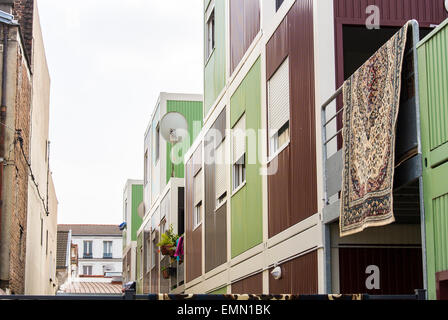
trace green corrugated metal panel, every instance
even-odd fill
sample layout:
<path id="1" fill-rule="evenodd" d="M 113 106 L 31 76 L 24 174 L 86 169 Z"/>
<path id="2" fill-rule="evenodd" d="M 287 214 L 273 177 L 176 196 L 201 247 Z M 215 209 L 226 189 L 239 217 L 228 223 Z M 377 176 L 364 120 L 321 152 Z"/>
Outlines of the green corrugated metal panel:
<path id="1" fill-rule="evenodd" d="M 202 112 L 203 108 L 203 103 L 196 101 L 181 101 L 167 100 L 167 112 L 178 112 L 184 115 L 188 123 L 188 129 L 190 137 L 190 141 L 185 141 L 181 142 L 182 149 L 184 153 L 188 150 L 195 139 L 199 133 L 202 127 L 202 120 L 203 116 Z M 171 144 L 167 143 L 167 157 L 166 174 L 166 178 L 167 184 L 170 179 L 172 171 L 171 156 Z M 183 162 L 174 166 L 175 176 L 177 178 L 184 178 L 184 167 Z"/>
<path id="2" fill-rule="evenodd" d="M 248 163 L 248 155 L 249 151 L 253 153 L 258 151 L 256 150 L 246 150 L 246 185 L 234 195 L 231 200 L 231 241 L 232 245 L 231 249 L 232 257 L 235 257 L 262 242 L 262 178 L 260 174 L 261 166 L 257 155 L 256 163 L 252 164 Z M 258 145 L 258 132 L 261 127 L 261 66 L 259 58 L 254 64 L 249 72 L 231 99 L 230 114 L 232 127 L 245 111 L 246 113 L 246 129 L 253 129 L 256 133 L 257 142 L 253 142 L 247 141 L 246 148 Z"/>
<path id="3" fill-rule="evenodd" d="M 422 151 L 424 160 L 423 167 L 426 239 L 428 294 L 430 299 L 436 299 L 436 272 L 448 270 L 448 162 L 448 37 L 448 21 L 423 40 L 418 46 L 419 73 Z"/>
<path id="4" fill-rule="evenodd" d="M 448 270 L 448 244 L 447 240 L 448 234 L 448 193 L 433 200 L 433 207 L 434 227 L 435 251 L 435 262 L 436 272 Z"/>
<path id="5" fill-rule="evenodd" d="M 227 286 L 222 288 L 221 288 L 214 291 L 210 292 L 210 294 L 227 294 Z"/>
<path id="6" fill-rule="evenodd" d="M 226 2 L 225 0 L 215 0 L 215 47 L 214 51 L 209 59 L 206 63 L 204 74 L 204 115 L 206 115 L 225 86 L 226 77 L 225 36 Z M 206 17 L 204 19 L 204 29 L 205 31 L 207 21 L 205 21 Z M 204 32 L 205 37 L 206 37 L 206 32 Z M 207 43 L 205 38 L 205 45 Z"/>
<path id="7" fill-rule="evenodd" d="M 142 219 L 138 214 L 138 207 L 141 203 L 143 200 L 143 185 L 138 185 L 134 184 L 136 185 L 132 185 L 132 209 L 131 207 L 132 212 L 131 217 L 132 217 L 131 226 L 127 227 L 130 228 L 131 232 L 131 241 L 136 241 L 137 239 L 137 231 L 140 227 L 142 223 Z"/>
<path id="8" fill-rule="evenodd" d="M 136 260 L 136 280 L 137 278 L 136 285 L 136 290 L 138 294 L 142 294 L 143 292 L 143 281 L 140 277 L 142 270 L 141 271 L 142 263 L 142 257 L 141 255 L 143 243 L 143 232 L 142 232 L 137 235 Z"/>

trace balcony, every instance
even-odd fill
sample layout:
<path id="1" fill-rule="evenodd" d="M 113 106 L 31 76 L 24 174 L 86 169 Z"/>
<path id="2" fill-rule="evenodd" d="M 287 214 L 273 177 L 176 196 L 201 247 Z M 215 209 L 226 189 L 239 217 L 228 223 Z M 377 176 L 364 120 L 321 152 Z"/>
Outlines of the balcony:
<path id="1" fill-rule="evenodd" d="M 83 259 L 93 259 L 93 257 L 92 253 L 84 253 L 83 255 Z"/>
<path id="2" fill-rule="evenodd" d="M 402 79 L 402 93 L 398 117 L 396 136 L 395 154 L 396 164 L 394 178 L 394 212 L 397 223 L 420 224 L 420 211 L 421 203 L 420 193 L 422 181 L 422 159 L 420 141 L 420 130 L 418 96 L 416 96 L 418 75 L 417 66 L 414 62 L 416 58 L 416 52 L 415 48 L 418 41 L 418 25 L 413 25 L 409 32 L 409 37 L 414 41 L 409 41 L 404 60 Z M 334 101 L 342 92 L 342 87 L 328 100 L 322 106 L 322 138 L 323 191 L 324 197 L 323 220 L 325 224 L 337 222 L 340 214 L 340 200 L 342 185 L 343 155 L 342 146 L 342 118 L 343 108 L 336 108 Z"/>
<path id="3" fill-rule="evenodd" d="M 103 259 L 112 259 L 113 258 L 112 253 L 104 253 L 103 255 Z"/>

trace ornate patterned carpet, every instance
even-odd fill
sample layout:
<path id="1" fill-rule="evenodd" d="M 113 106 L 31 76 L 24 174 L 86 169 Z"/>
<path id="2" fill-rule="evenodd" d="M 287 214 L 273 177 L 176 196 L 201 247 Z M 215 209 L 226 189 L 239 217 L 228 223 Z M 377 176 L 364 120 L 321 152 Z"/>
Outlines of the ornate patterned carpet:
<path id="1" fill-rule="evenodd" d="M 396 124 L 398 116 L 401 88 L 401 77 L 407 37 L 408 24 L 397 33 L 345 82 L 343 88 L 344 109 L 343 116 L 343 154 L 344 160 L 341 202 L 340 233 L 341 237 L 360 232 L 369 227 L 382 226 L 395 222 L 393 211 L 393 185 L 395 154 Z"/>

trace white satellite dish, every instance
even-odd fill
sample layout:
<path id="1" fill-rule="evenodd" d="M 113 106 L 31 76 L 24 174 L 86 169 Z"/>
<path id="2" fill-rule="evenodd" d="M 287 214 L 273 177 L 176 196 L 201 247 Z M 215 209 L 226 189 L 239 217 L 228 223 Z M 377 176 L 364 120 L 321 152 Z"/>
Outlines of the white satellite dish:
<path id="1" fill-rule="evenodd" d="M 448 13 L 448 0 L 445 0 L 445 8 Z"/>
<path id="2" fill-rule="evenodd" d="M 171 143 L 172 147 L 171 152 L 175 151 L 174 150 L 174 145 L 188 138 L 188 125 L 187 121 L 183 115 L 177 112 L 170 112 L 165 114 L 160 121 L 160 134 L 167 142 Z M 174 177 L 174 163 L 172 163 L 171 177 Z"/>
<path id="3" fill-rule="evenodd" d="M 169 112 L 163 116 L 160 122 L 160 133 L 165 140 L 170 143 L 175 144 L 182 141 L 187 136 L 188 132 L 188 125 L 187 121 L 183 115 L 177 112 Z"/>

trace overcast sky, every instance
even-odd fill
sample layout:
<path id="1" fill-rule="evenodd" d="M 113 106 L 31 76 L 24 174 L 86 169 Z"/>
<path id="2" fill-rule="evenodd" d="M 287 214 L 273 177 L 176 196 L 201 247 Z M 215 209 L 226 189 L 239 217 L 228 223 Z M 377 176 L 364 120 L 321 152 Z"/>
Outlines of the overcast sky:
<path id="1" fill-rule="evenodd" d="M 161 1 L 145 0 L 38 0 L 38 4 L 51 80 L 50 132 L 51 148 L 51 166 L 59 202 L 58 223 L 94 223 L 117 224 L 122 223 L 122 197 L 124 185 L 127 179 L 143 179 L 143 145 L 144 133 L 159 92 L 203 93 L 202 63 L 203 59 L 202 46 L 202 0 L 165 0 Z"/>

